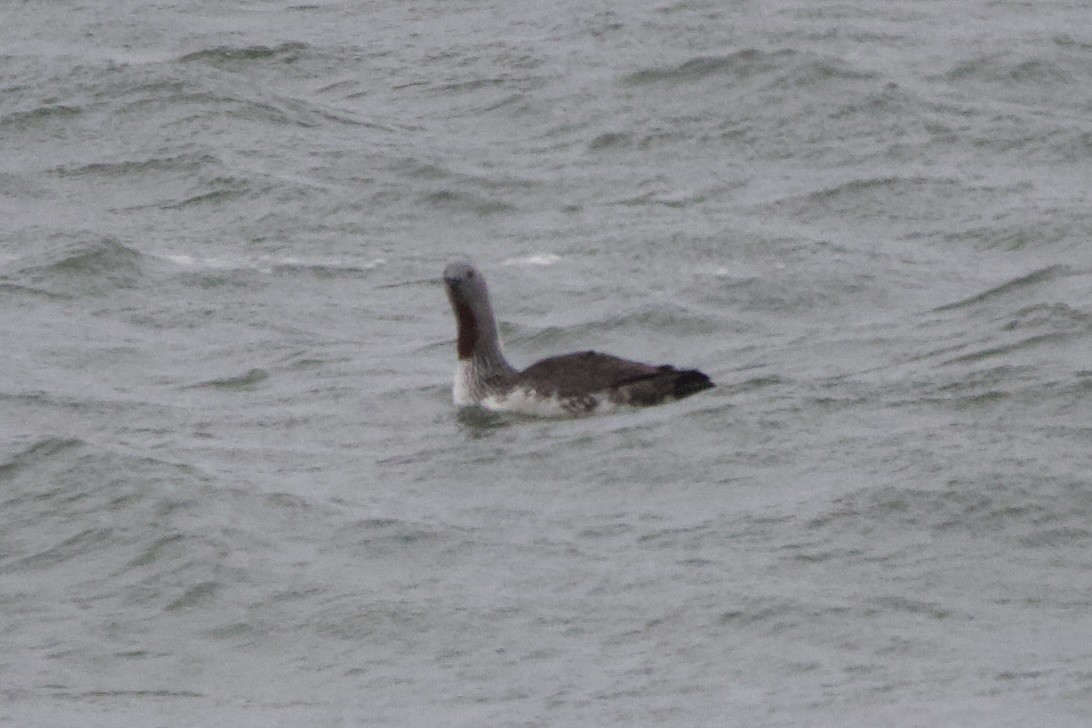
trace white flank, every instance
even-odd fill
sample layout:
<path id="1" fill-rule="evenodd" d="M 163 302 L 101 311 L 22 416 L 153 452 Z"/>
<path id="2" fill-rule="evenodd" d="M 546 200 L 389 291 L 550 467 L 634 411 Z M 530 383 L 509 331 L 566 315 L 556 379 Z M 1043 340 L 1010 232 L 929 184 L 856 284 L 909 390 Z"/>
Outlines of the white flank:
<path id="1" fill-rule="evenodd" d="M 480 406 L 488 410 L 498 412 L 509 412 L 539 417 L 555 418 L 605 414 L 617 410 L 620 406 L 604 395 L 593 395 L 588 397 L 565 399 L 555 396 L 542 396 L 538 392 L 522 388 L 518 388 L 504 394 L 490 394 L 481 400 Z"/>
<path id="2" fill-rule="evenodd" d="M 604 414 L 616 411 L 621 407 L 604 394 L 564 399 L 555 395 L 543 396 L 536 391 L 523 388 L 515 388 L 508 392 L 487 394 L 480 399 L 476 398 L 473 385 L 474 373 L 470 361 L 459 360 L 454 377 L 452 395 L 454 404 L 459 407 L 479 406 L 492 412 L 508 412 L 539 417 L 556 418 Z"/>

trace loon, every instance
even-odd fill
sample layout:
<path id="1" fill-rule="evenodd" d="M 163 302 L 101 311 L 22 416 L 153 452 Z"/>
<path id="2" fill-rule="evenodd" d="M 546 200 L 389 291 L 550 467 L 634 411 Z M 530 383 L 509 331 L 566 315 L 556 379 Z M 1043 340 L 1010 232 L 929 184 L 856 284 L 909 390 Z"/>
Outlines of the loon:
<path id="1" fill-rule="evenodd" d="M 623 407 L 649 406 L 680 399 L 715 386 L 706 375 L 696 369 L 681 370 L 669 365 L 655 366 L 593 351 L 586 351 L 546 358 L 522 370 L 515 369 L 503 355 L 485 280 L 470 263 L 456 262 L 445 267 L 443 281 L 456 319 L 458 364 L 454 380 L 453 401 L 459 407 L 479 406 L 487 410 L 553 417 L 570 417 L 611 412 Z"/>

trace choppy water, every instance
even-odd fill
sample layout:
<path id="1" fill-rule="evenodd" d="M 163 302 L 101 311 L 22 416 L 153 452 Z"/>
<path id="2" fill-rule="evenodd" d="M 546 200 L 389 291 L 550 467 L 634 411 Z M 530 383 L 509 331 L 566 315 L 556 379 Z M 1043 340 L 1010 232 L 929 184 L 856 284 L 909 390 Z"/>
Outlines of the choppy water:
<path id="1" fill-rule="evenodd" d="M 0 6 L 0 723 L 22 726 L 361 726 L 1087 725 L 1092 704 L 1092 17 L 1086 2 L 632 2 L 600 10 L 585 3 L 391 2 L 26 2 Z M 537 423 L 458 415 L 450 403 L 453 321 L 435 277 L 453 257 L 471 256 L 487 274 L 513 362 L 584 348 L 705 369 L 721 386 L 675 405 L 597 419 Z"/>

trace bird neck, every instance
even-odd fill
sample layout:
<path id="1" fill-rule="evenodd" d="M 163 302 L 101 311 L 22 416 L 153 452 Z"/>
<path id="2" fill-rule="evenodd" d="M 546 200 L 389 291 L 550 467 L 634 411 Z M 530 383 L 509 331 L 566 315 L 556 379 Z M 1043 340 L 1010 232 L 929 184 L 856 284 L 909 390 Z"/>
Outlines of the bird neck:
<path id="1" fill-rule="evenodd" d="M 505 358 L 502 351 L 495 321 L 491 307 L 488 302 L 478 302 L 474 306 L 461 300 L 454 305 L 458 331 L 457 342 L 457 353 L 460 361 L 470 361 L 473 367 L 483 375 L 511 373 L 515 371 Z"/>

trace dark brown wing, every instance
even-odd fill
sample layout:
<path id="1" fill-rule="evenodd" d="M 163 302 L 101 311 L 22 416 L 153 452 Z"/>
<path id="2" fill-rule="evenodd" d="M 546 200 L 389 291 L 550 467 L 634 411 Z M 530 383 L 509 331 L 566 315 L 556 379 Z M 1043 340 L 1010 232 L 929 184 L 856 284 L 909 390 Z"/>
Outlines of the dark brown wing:
<path id="1" fill-rule="evenodd" d="M 546 396 L 555 395 L 565 398 L 606 393 L 619 402 L 637 405 L 650 405 L 672 398 L 679 398 L 713 386 L 708 377 L 694 370 L 681 371 L 671 366 L 654 366 L 592 351 L 587 351 L 543 359 L 515 375 L 514 382 L 529 387 Z"/>

